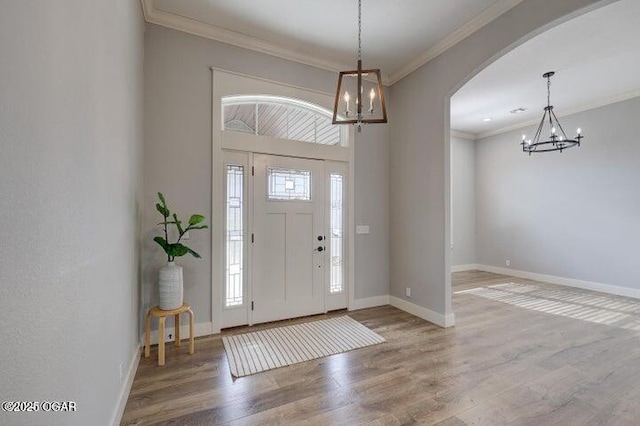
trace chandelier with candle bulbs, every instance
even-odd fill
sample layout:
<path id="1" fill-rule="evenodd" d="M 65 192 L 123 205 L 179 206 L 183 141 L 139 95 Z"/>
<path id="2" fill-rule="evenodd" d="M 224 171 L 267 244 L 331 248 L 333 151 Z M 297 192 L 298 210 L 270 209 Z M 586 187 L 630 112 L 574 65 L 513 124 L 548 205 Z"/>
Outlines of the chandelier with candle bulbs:
<path id="1" fill-rule="evenodd" d="M 387 123 L 387 115 L 380 69 L 362 69 L 361 40 L 361 0 L 358 0 L 358 53 L 357 70 L 340 71 L 335 100 L 333 115 L 333 124 L 355 124 L 360 132 L 362 124 L 373 123 Z"/>
<path id="2" fill-rule="evenodd" d="M 575 146 L 579 146 L 583 136 L 579 127 L 577 130 L 576 135 L 573 139 L 568 138 L 564 130 L 554 112 L 554 108 L 550 102 L 551 77 L 554 76 L 555 72 L 546 72 L 542 77 L 547 79 L 547 105 L 544 109 L 544 113 L 533 139 L 527 138 L 527 135 L 523 135 L 521 143 L 523 151 L 529 154 L 542 152 L 561 151 Z M 541 140 L 542 135 L 546 127 L 549 132 L 549 139 L 545 140 Z"/>

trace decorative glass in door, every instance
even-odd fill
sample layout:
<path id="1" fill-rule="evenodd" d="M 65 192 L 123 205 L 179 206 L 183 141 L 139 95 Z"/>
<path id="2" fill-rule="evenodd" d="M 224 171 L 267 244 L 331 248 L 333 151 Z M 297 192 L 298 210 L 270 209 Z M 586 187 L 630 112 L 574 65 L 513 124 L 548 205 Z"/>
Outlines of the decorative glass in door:
<path id="1" fill-rule="evenodd" d="M 244 166 L 228 165 L 226 172 L 226 269 L 225 304 L 226 307 L 240 306 L 244 304 L 244 282 L 243 278 L 244 262 L 244 228 L 243 224 L 244 194 Z"/>
<path id="2" fill-rule="evenodd" d="M 339 174 L 330 174 L 330 233 L 329 237 L 330 253 L 330 284 L 329 289 L 332 294 L 344 291 L 344 271 L 343 265 L 344 261 L 343 216 L 343 176 Z"/>

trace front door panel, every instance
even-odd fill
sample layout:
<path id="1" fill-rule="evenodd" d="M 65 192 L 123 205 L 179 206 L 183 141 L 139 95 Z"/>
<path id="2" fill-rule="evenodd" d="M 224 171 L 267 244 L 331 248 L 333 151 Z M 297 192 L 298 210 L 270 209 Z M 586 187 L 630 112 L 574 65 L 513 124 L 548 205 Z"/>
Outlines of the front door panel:
<path id="1" fill-rule="evenodd" d="M 326 252 L 325 242 L 317 239 L 324 236 L 324 161 L 264 155 L 254 155 L 254 230 L 253 263 L 253 324 L 325 312 L 325 264 Z"/>

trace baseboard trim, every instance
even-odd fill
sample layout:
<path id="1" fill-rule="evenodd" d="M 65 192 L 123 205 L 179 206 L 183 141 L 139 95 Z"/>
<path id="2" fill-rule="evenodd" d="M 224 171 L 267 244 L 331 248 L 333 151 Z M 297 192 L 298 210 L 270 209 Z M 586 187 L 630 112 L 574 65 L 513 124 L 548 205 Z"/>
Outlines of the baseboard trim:
<path id="1" fill-rule="evenodd" d="M 390 305 L 406 312 L 442 327 L 445 328 L 451 327 L 455 325 L 455 317 L 453 313 L 446 315 L 441 314 L 423 307 L 417 305 L 413 303 L 394 296 L 390 296 Z"/>
<path id="2" fill-rule="evenodd" d="M 141 346 L 135 347 L 135 350 L 131 359 L 125 380 L 123 381 L 117 405 L 112 417 L 110 424 L 114 426 L 120 425 L 128 399 L 141 357 Z"/>
<path id="3" fill-rule="evenodd" d="M 212 334 L 212 322 L 204 322 L 202 323 L 194 323 L 194 333 L 195 337 L 208 336 Z M 165 330 L 165 343 L 169 342 L 173 342 L 175 339 L 175 327 L 166 327 Z M 183 340 L 189 336 L 189 326 L 182 323 L 180 329 L 180 333 Z M 158 330 L 151 330 L 150 336 L 151 344 L 154 345 L 158 344 Z M 141 345 L 144 345 L 144 339 L 145 337 L 144 332 L 141 336 Z M 171 338 L 167 337 L 171 334 Z"/>
<path id="4" fill-rule="evenodd" d="M 381 306 L 389 305 L 389 295 L 384 295 L 382 296 L 376 296 L 367 298 L 359 299 L 354 299 L 350 305 L 349 310 L 356 310 L 369 308 Z"/>
<path id="5" fill-rule="evenodd" d="M 514 276 L 519 278 L 528 279 L 559 285 L 589 290 L 615 295 L 623 296 L 638 299 L 640 299 L 640 289 L 635 289 L 613 285 L 568 278 L 541 274 L 487 265 L 477 265 L 477 270 L 506 275 Z"/>
<path id="6" fill-rule="evenodd" d="M 451 272 L 462 272 L 476 270 L 478 269 L 479 265 L 475 264 L 465 264 L 463 265 L 457 265 L 451 266 Z"/>

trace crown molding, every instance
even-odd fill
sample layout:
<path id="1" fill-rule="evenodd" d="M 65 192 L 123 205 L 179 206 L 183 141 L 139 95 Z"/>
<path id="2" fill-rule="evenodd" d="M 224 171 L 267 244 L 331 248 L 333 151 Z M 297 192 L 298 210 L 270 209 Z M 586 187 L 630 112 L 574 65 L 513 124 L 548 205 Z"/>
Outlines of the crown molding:
<path id="1" fill-rule="evenodd" d="M 557 114 L 558 117 L 565 117 L 586 111 L 595 109 L 616 103 L 628 100 L 636 97 L 640 97 L 640 89 L 637 89 L 612 96 L 601 98 L 597 100 L 578 107 L 567 109 Z M 540 118 L 533 120 L 529 120 L 498 129 L 480 133 L 475 136 L 477 140 L 516 130 L 533 125 L 537 125 L 540 121 Z"/>
<path id="2" fill-rule="evenodd" d="M 144 16 L 147 22 L 206 38 L 271 55 L 277 57 L 334 72 L 338 72 L 353 68 L 353 64 L 345 64 L 322 60 L 314 56 L 284 48 L 276 44 L 186 17 L 157 9 L 154 5 L 154 0 L 141 0 Z M 450 48 L 523 1 L 524 0 L 498 0 L 498 1 L 433 46 L 417 58 L 390 75 L 382 74 L 382 81 L 385 86 L 389 86 L 400 80 L 426 63 Z"/>
<path id="3" fill-rule="evenodd" d="M 478 140 L 478 135 L 473 133 L 461 131 L 453 129 L 450 130 L 450 135 L 451 137 L 455 137 L 463 139 L 475 141 L 477 138 Z"/>
<path id="4" fill-rule="evenodd" d="M 153 0 L 141 0 L 145 19 L 148 22 L 180 31 L 232 45 L 318 68 L 334 72 L 353 68 L 353 64 L 343 64 L 319 59 L 314 56 L 284 48 L 273 43 L 256 38 L 237 32 L 229 30 L 183 16 L 167 12 L 156 8 Z"/>
<path id="5" fill-rule="evenodd" d="M 398 70 L 390 74 L 388 84 L 392 85 L 399 81 L 428 62 L 441 54 L 466 38 L 514 7 L 524 0 L 499 0 L 486 9 L 481 13 L 438 42 L 438 43 L 416 58 Z"/>

